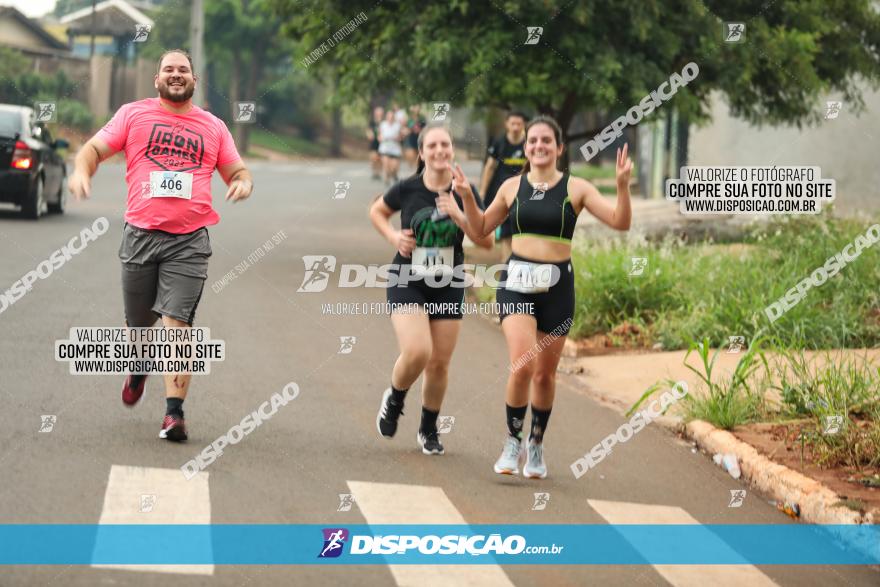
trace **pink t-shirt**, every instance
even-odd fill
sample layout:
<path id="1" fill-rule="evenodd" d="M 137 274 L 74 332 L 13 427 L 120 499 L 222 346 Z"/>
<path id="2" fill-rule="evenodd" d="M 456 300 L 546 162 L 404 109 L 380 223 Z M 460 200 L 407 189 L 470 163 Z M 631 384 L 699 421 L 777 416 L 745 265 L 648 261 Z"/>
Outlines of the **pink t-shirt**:
<path id="1" fill-rule="evenodd" d="M 150 230 L 155 229 L 177 234 L 191 233 L 205 226 L 216 224 L 220 217 L 212 207 L 211 180 L 214 168 L 241 160 L 225 122 L 195 105 L 187 114 L 174 114 L 162 107 L 158 97 L 124 104 L 96 135 L 115 151 L 124 150 L 127 162 L 126 180 L 128 187 L 126 221 L 137 227 Z M 150 173 L 156 171 L 169 171 L 193 174 L 191 199 L 175 197 L 151 197 Z"/>

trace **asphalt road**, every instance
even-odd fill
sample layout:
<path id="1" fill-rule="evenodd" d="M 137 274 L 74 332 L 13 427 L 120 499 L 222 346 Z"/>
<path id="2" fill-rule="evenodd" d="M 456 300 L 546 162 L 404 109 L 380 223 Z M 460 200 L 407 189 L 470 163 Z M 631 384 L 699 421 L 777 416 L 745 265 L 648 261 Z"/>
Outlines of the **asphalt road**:
<path id="1" fill-rule="evenodd" d="M 574 479 L 568 465 L 624 422 L 619 414 L 590 400 L 561 373 L 555 408 L 545 440 L 550 477 L 542 482 L 497 476 L 491 471 L 505 434 L 503 392 L 507 364 L 504 340 L 498 326 L 477 316 L 467 316 L 453 360 L 444 415 L 456 418 L 451 431 L 443 436 L 446 456 L 424 457 L 415 442 L 420 404 L 417 384 L 412 390 L 397 438 L 379 438 L 374 419 L 398 350 L 388 316 L 325 314 L 322 304 L 385 302 L 382 289 L 329 287 L 321 293 L 297 293 L 304 276 L 303 255 L 334 255 L 339 263 L 388 263 L 394 253 L 370 226 L 366 209 L 382 188 L 360 163 L 325 161 L 308 163 L 254 163 L 257 190 L 249 201 L 233 205 L 221 201 L 225 186 L 215 177 L 214 195 L 222 221 L 210 230 L 213 252 L 208 283 L 195 321 L 226 343 L 227 360 L 213 365 L 211 375 L 196 377 L 185 405 L 190 441 L 179 446 L 156 438 L 165 409 L 159 377 L 150 377 L 146 399 L 132 411 L 120 402 L 121 376 L 69 375 L 67 363 L 54 361 L 54 342 L 74 327 L 123 325 L 118 254 L 125 200 L 123 166 L 107 163 L 94 179 L 92 199 L 34 223 L 18 219 L 13 212 L 0 212 L 0 290 L 4 290 L 101 215 L 109 220 L 111 229 L 0 314 L 0 464 L 0 518 L 5 523 L 94 524 L 108 519 L 156 520 L 138 509 L 139 494 L 157 495 L 156 513 L 173 511 L 181 523 L 208 512 L 211 523 L 363 524 L 385 519 L 406 523 L 410 511 L 424 510 L 432 517 L 434 504 L 414 501 L 406 490 L 383 499 L 380 484 L 439 487 L 466 523 L 608 523 L 593 504 L 600 501 L 640 504 L 688 515 L 700 523 L 792 523 L 751 489 L 740 508 L 729 508 L 730 490 L 747 489 L 665 430 L 649 425 L 582 479 Z M 414 579 L 385 566 L 218 566 L 208 575 L 65 566 L 3 568 L 0 585 L 192 585 L 358 584 L 362 585 L 445 584 L 452 576 L 435 570 Z M 175 470 L 292 380 L 299 385 L 301 395 L 210 465 L 206 492 L 175 502 L 175 489 L 129 479 L 130 511 L 110 503 L 111 468 L 123 475 L 142 468 Z M 517 586 L 716 584 L 698 569 L 665 570 L 652 566 L 507 566 L 500 575 Z M 762 584 L 754 576 L 789 586 L 878 585 L 880 574 L 871 568 L 763 566 L 737 584 Z M 287 238 L 223 287 L 211 287 L 280 230 Z M 354 492 L 356 501 L 350 511 L 338 511 L 339 495 Z M 483 584 L 470 566 L 454 584 Z M 42 414 L 57 416 L 51 433 L 39 432 Z M 536 491 L 551 494 L 545 510 L 534 510 Z M 340 354 L 340 337 L 357 337 L 349 354 Z M 351 183 L 344 198 L 335 198 L 337 181 Z"/>

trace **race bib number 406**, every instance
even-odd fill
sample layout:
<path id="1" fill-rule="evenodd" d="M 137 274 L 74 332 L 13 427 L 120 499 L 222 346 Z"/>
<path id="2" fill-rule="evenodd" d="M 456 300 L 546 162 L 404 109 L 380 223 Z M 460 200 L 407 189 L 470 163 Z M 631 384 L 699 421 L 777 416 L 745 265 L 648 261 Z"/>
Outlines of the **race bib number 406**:
<path id="1" fill-rule="evenodd" d="M 183 172 L 161 171 L 154 171 L 150 173 L 150 197 L 171 197 L 176 198 L 191 199 L 192 195 L 192 188 L 193 174 Z"/>

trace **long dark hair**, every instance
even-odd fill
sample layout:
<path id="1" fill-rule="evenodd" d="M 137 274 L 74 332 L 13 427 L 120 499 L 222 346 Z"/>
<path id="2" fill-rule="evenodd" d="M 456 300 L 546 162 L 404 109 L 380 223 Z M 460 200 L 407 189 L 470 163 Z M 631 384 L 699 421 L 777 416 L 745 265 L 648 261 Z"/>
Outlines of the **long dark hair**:
<path id="1" fill-rule="evenodd" d="M 527 143 L 529 130 L 537 124 L 544 124 L 550 127 L 553 131 L 557 146 L 566 144 L 563 141 L 563 134 L 560 126 L 555 119 L 547 115 L 538 115 L 530 121 L 527 124 L 525 128 L 525 140 Z M 527 159 L 520 174 L 527 174 L 530 170 L 530 163 Z M 557 160 L 557 167 L 558 165 L 558 158 Z"/>
<path id="2" fill-rule="evenodd" d="M 424 139 L 427 133 L 431 130 L 438 128 L 445 130 L 450 138 L 450 142 L 454 147 L 454 142 L 450 128 L 445 124 L 441 122 L 431 122 L 426 124 L 419 134 L 417 140 L 417 148 L 420 153 L 423 149 Z M 417 167 L 415 175 L 421 175 L 425 168 L 425 163 L 420 154 L 419 153 Z"/>

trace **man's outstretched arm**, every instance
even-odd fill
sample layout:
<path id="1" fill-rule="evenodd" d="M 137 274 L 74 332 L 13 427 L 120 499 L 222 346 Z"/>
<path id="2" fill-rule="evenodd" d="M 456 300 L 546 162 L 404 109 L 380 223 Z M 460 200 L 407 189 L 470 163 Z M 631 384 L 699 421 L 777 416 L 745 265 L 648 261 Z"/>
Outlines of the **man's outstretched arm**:
<path id="1" fill-rule="evenodd" d="M 69 178 L 68 185 L 69 190 L 78 201 L 90 197 L 90 189 L 91 177 L 95 174 L 100 163 L 118 152 L 114 150 L 103 140 L 95 136 L 85 143 L 76 155 L 74 166 L 74 171 Z"/>

